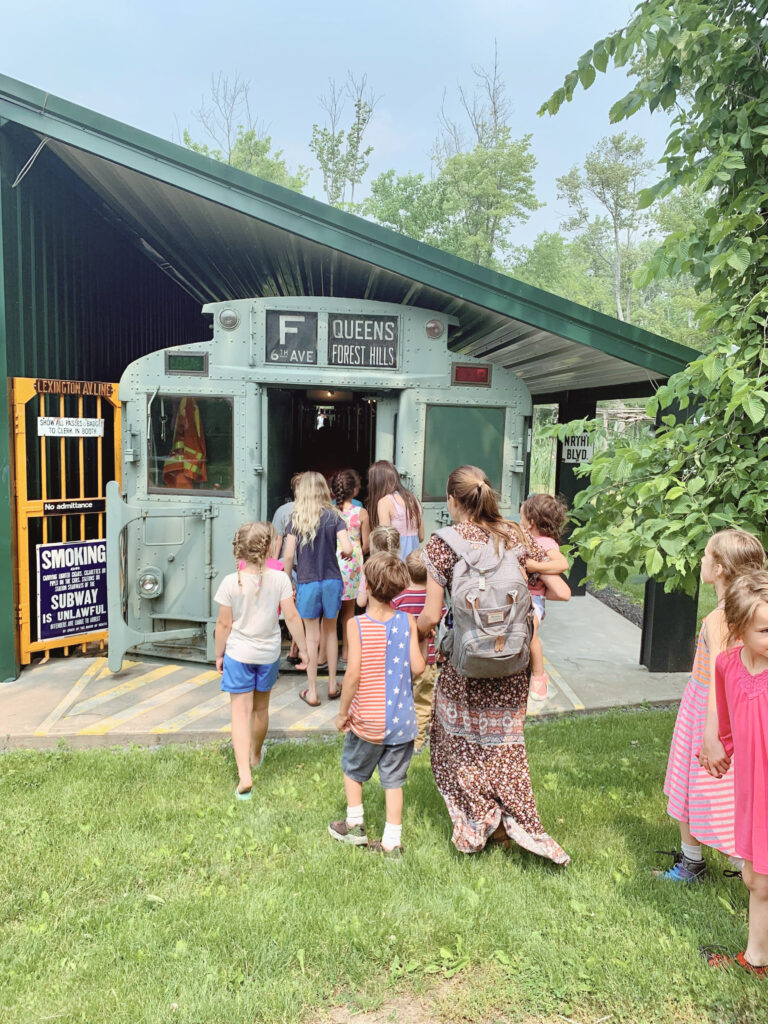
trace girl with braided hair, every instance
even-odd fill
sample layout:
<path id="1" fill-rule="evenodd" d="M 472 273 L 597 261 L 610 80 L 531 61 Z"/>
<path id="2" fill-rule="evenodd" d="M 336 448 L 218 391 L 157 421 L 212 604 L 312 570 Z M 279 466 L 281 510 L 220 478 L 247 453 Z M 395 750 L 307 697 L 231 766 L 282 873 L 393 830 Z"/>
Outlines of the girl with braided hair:
<path id="1" fill-rule="evenodd" d="M 222 674 L 221 689 L 230 694 L 233 746 L 239 777 L 235 795 L 237 800 L 250 800 L 252 793 L 252 769 L 260 767 L 264 754 L 263 746 L 269 723 L 268 712 L 270 693 L 278 677 L 281 649 L 281 636 L 278 618 L 280 606 L 286 624 L 299 650 L 300 668 L 305 668 L 308 662 L 304 627 L 295 605 L 290 578 L 283 572 L 266 566 L 274 534 L 270 523 L 250 522 L 240 527 L 234 537 L 233 548 L 237 570 L 222 580 L 214 599 L 220 606 L 215 631 L 216 669 Z"/>
<path id="2" fill-rule="evenodd" d="M 367 511 L 353 503 L 354 496 L 360 488 L 360 478 L 356 471 L 349 469 L 336 472 L 331 481 L 331 491 L 334 504 L 347 526 L 347 530 L 352 546 L 352 558 L 343 557 L 341 549 L 337 542 L 337 558 L 343 582 L 341 612 L 342 648 L 339 668 L 345 668 L 347 658 L 347 624 L 354 614 L 355 601 L 361 580 L 364 553 L 368 551 L 369 543 L 370 523 Z"/>

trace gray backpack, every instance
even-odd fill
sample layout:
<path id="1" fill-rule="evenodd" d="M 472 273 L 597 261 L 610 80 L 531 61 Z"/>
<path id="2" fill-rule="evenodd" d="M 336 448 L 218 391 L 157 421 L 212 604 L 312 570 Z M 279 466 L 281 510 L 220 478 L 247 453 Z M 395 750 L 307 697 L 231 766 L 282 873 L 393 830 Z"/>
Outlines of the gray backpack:
<path id="1" fill-rule="evenodd" d="M 495 552 L 493 536 L 486 542 L 466 541 L 452 526 L 439 530 L 436 534 L 460 557 L 453 570 L 451 593 L 453 628 L 442 637 L 440 650 L 450 660 L 460 674 L 473 678 L 494 678 L 508 676 L 525 670 L 529 662 L 530 643 L 533 633 L 533 615 L 530 594 L 514 550 L 506 549 Z"/>

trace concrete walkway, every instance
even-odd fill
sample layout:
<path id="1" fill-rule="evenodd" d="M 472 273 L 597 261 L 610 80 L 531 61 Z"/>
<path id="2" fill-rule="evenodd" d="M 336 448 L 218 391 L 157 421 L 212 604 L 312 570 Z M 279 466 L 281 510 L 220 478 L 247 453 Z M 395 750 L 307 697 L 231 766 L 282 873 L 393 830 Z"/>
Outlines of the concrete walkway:
<path id="1" fill-rule="evenodd" d="M 17 682 L 0 685 L 0 750 L 12 747 L 54 748 L 61 740 L 74 747 L 209 741 L 223 738 L 230 732 L 228 697 L 219 690 L 219 677 L 211 666 L 137 657 L 116 674 L 109 672 L 105 656 L 56 658 L 26 668 Z M 687 678 L 686 673 L 650 674 L 638 664 L 641 630 L 589 595 L 561 604 L 549 602 L 542 636 L 551 686 L 546 702 L 529 702 L 529 716 L 554 715 L 652 703 L 678 702 Z M 326 701 L 327 683 L 320 677 L 321 708 L 311 709 L 299 699 L 298 693 L 306 685 L 304 673 L 295 673 L 285 662 L 270 702 L 270 736 L 292 739 L 333 733 L 338 702 Z"/>

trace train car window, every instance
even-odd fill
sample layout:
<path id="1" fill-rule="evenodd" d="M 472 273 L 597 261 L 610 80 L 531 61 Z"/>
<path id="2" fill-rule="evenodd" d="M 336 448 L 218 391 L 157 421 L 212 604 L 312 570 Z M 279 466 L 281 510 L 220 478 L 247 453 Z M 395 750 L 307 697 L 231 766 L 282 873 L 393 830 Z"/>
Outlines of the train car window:
<path id="1" fill-rule="evenodd" d="M 152 492 L 182 491 L 226 496 L 234 494 L 233 441 L 233 406 L 231 398 L 156 395 L 148 399 L 149 449 L 148 490 Z"/>
<path id="2" fill-rule="evenodd" d="M 425 453 L 422 496 L 422 501 L 444 501 L 447 478 L 454 469 L 463 464 L 477 465 L 485 471 L 493 487 L 497 490 L 501 489 L 505 419 L 505 408 L 476 406 L 466 407 L 428 405 L 426 415 Z"/>

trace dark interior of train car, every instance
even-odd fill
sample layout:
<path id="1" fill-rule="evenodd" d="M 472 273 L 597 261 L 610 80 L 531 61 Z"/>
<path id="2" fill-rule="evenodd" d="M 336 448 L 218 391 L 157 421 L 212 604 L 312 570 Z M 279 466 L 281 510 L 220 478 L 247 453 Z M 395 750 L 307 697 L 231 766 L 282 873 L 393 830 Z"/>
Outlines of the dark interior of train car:
<path id="1" fill-rule="evenodd" d="M 321 473 L 328 479 L 338 470 L 352 467 L 360 473 L 363 485 L 360 497 L 365 500 L 365 473 L 375 457 L 376 398 L 372 395 L 343 390 L 314 389 L 304 390 L 270 388 L 268 392 L 268 448 L 267 452 L 268 498 L 267 514 L 271 517 L 277 507 L 290 498 L 290 479 L 294 473 L 311 469 Z"/>

